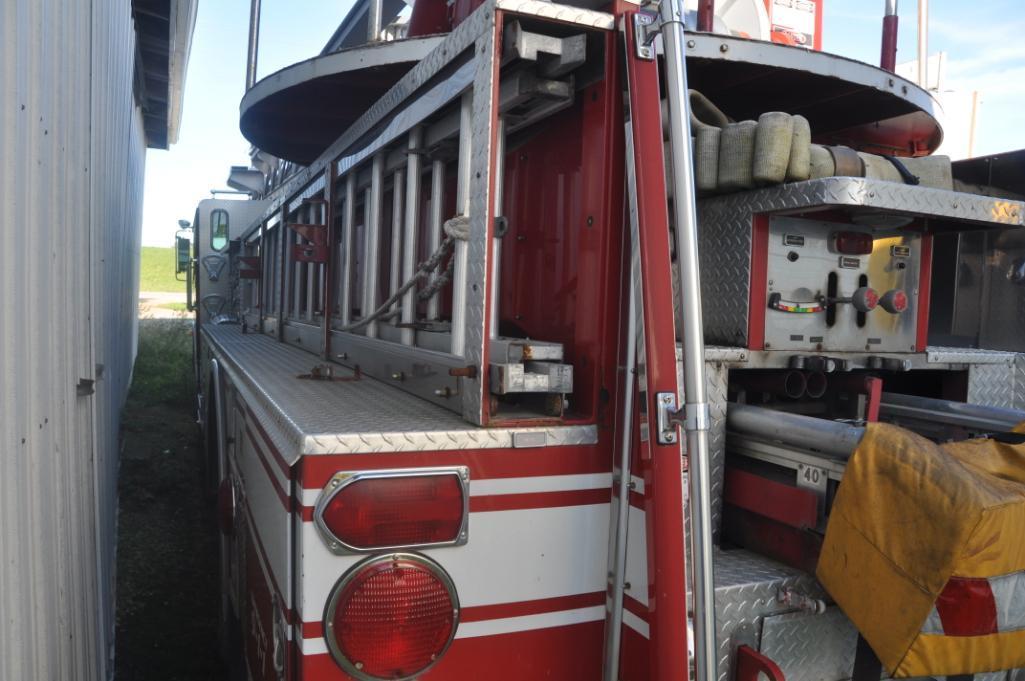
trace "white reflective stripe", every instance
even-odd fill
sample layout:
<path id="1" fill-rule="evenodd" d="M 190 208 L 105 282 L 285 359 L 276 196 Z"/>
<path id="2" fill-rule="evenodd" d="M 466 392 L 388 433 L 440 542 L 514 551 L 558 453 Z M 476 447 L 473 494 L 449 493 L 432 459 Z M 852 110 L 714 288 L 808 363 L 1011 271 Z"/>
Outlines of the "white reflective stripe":
<path id="1" fill-rule="evenodd" d="M 605 617 L 605 607 L 600 605 L 585 608 L 500 619 L 460 623 L 455 638 L 459 639 L 493 635 L 566 626 L 596 621 L 603 621 Z"/>
<path id="2" fill-rule="evenodd" d="M 944 631 L 940 616 L 937 609 L 934 604 L 921 629 L 921 633 L 926 634 L 938 634 L 943 635 Z"/>
<path id="3" fill-rule="evenodd" d="M 318 637 L 316 638 L 307 639 L 301 638 L 299 640 L 299 644 L 303 655 L 311 655 L 326 654 L 329 652 L 324 637 Z"/>
<path id="4" fill-rule="evenodd" d="M 590 474 L 482 479 L 470 480 L 470 496 L 498 495 L 611 488 L 612 482 L 612 473 Z M 322 489 L 303 489 L 302 494 L 303 505 L 313 507 L 321 494 Z M 632 481 L 639 484 L 639 488 L 643 493 L 643 480 L 633 476 Z"/>
<path id="5" fill-rule="evenodd" d="M 627 610 L 624 610 L 623 615 L 623 623 L 627 626 L 632 629 L 645 638 L 650 638 L 649 624 L 633 613 Z"/>
<path id="6" fill-rule="evenodd" d="M 483 479 L 470 481 L 470 496 L 499 495 L 594 489 L 611 489 L 612 479 L 611 473 L 591 474 Z"/>
<path id="7" fill-rule="evenodd" d="M 999 633 L 1025 629 L 1025 572 L 1017 572 L 997 577 L 990 578 L 989 581 L 996 607 Z"/>

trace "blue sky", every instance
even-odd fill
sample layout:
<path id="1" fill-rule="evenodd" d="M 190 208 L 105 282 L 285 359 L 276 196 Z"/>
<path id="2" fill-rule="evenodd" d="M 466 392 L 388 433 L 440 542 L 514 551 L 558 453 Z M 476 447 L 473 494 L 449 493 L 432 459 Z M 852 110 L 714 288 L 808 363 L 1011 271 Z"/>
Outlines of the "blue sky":
<path id="1" fill-rule="evenodd" d="M 170 247 L 178 218 L 191 220 L 198 200 L 209 197 L 210 188 L 224 188 L 229 166 L 247 164 L 249 146 L 238 130 L 238 105 L 243 93 L 249 6 L 248 0 L 200 0 L 189 67 L 179 142 L 168 151 L 148 151 L 142 243 Z M 946 88 L 980 91 L 982 101 L 975 152 L 980 155 L 1025 147 L 1025 127 L 1021 110 L 1025 108 L 1025 2 L 1021 0 L 931 0 L 929 53 L 948 52 Z M 352 0 L 264 0 L 258 77 L 318 53 L 350 6 Z M 885 0 L 825 0 L 824 50 L 875 64 L 878 60 L 880 25 Z M 900 33 L 898 62 L 916 59 L 917 1 L 900 1 Z"/>

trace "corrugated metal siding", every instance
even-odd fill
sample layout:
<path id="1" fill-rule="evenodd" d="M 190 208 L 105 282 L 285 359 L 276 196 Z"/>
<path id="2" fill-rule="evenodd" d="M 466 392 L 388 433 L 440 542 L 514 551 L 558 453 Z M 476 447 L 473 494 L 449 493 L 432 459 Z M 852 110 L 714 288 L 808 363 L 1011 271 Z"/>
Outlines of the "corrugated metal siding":
<path id="1" fill-rule="evenodd" d="M 0 680 L 103 679 L 112 675 L 113 610 L 118 416 L 129 383 L 136 339 L 135 305 L 145 145 L 140 114 L 132 97 L 134 38 L 129 0 L 4 0 L 0 5 L 0 301 Z M 78 394 L 88 383 L 95 380 L 93 394 Z"/>

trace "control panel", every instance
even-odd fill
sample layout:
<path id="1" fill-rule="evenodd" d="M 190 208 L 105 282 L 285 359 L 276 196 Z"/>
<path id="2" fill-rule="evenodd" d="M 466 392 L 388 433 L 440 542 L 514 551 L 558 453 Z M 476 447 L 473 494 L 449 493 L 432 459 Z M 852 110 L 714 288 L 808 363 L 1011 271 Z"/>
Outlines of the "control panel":
<path id="1" fill-rule="evenodd" d="M 922 269 L 922 235 L 904 229 L 876 228 L 869 224 L 854 224 L 775 216 L 769 220 L 766 270 L 764 349 L 769 350 L 883 352 L 914 352 L 916 347 L 920 307 L 919 294 Z"/>

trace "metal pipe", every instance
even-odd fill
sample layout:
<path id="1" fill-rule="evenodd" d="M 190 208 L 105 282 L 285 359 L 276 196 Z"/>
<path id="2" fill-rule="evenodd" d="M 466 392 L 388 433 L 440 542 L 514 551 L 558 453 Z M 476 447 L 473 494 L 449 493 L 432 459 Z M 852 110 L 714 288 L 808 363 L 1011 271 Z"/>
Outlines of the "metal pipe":
<path id="1" fill-rule="evenodd" d="M 928 0 L 918 0 L 918 84 L 924 88 L 928 89 L 928 18 L 929 14 L 928 5 Z"/>
<path id="2" fill-rule="evenodd" d="M 340 318 L 342 326 L 347 326 L 351 324 L 351 289 L 353 261 L 352 255 L 353 235 L 355 216 L 356 186 L 356 172 L 353 168 L 346 177 L 346 188 L 341 247 L 342 251 L 341 264 L 339 268 L 339 275 L 341 282 Z"/>
<path id="3" fill-rule="evenodd" d="M 501 259 L 502 237 L 497 235 L 492 238 L 492 265 L 490 279 L 490 306 L 489 337 L 493 339 L 498 337 L 499 302 L 499 283 L 501 271 Z M 503 209 L 505 157 L 505 120 L 499 116 L 496 133 L 494 193 L 494 213 L 497 218 L 503 215 Z"/>
<path id="4" fill-rule="evenodd" d="M 1025 421 L 1025 411 L 976 405 L 965 403 L 893 393 L 883 392 L 880 413 L 890 418 L 902 417 L 964 427 L 979 431 L 994 432 L 1002 432 L 1009 431 Z"/>
<path id="5" fill-rule="evenodd" d="M 747 405 L 730 403 L 727 410 L 727 428 L 732 431 L 778 442 L 798 448 L 818 451 L 828 455 L 847 458 L 853 453 L 864 435 L 864 428 L 828 420 Z"/>
<path id="6" fill-rule="evenodd" d="M 828 381 L 826 375 L 820 371 L 811 371 L 806 376 L 806 392 L 807 396 L 813 399 L 820 399 L 826 394 L 828 387 Z"/>
<path id="7" fill-rule="evenodd" d="M 743 389 L 780 395 L 793 399 L 803 397 L 807 389 L 807 381 L 805 376 L 802 372 L 794 370 L 767 373 L 759 372 L 736 372 L 730 379 L 730 383 Z"/>
<path id="8" fill-rule="evenodd" d="M 394 295 L 403 281 L 400 276 L 404 214 L 403 206 L 404 194 L 404 171 L 400 168 L 393 173 L 391 245 L 389 276 L 389 296 Z M 397 300 L 391 307 L 391 311 L 397 311 L 400 304 Z"/>
<path id="9" fill-rule="evenodd" d="M 717 677 L 717 659 L 713 567 L 713 539 L 711 519 L 711 483 L 708 439 L 709 413 L 705 379 L 704 334 L 701 308 L 695 188 L 694 184 L 684 30 L 685 10 L 682 0 L 663 0 L 660 5 L 661 30 L 665 57 L 665 89 L 670 121 L 670 146 L 673 171 L 673 215 L 680 274 L 676 293 L 682 309 L 683 391 L 684 430 L 689 467 L 693 592 L 694 636 L 697 681 L 714 681 Z"/>
<path id="10" fill-rule="evenodd" d="M 462 239 L 456 239 L 453 253 L 454 265 L 452 283 L 451 343 L 450 352 L 456 356 L 463 356 L 465 351 L 467 291 L 468 242 Z M 472 124 L 473 94 L 472 90 L 463 94 L 460 111 L 459 145 L 457 170 L 456 215 L 470 216 L 470 183 L 472 168 Z"/>
<path id="11" fill-rule="evenodd" d="M 367 43 L 379 42 L 382 29 L 382 8 L 383 0 L 367 0 L 368 4 L 367 13 Z"/>
<path id="12" fill-rule="evenodd" d="M 698 6 L 697 25 L 697 30 L 704 32 L 713 32 L 714 28 L 714 12 L 715 0 L 699 0 Z"/>
<path id="13" fill-rule="evenodd" d="M 887 0 L 885 14 L 883 20 L 880 67 L 894 73 L 896 64 L 898 29 L 899 24 L 897 0 Z"/>
<path id="14" fill-rule="evenodd" d="M 636 377 L 637 332 L 636 327 L 636 289 L 635 278 L 631 276 L 630 281 L 628 299 L 626 352 L 624 382 L 624 397 L 622 413 L 622 434 L 620 440 L 620 452 L 618 490 L 618 502 L 615 523 L 615 531 L 612 572 L 612 601 L 606 629 L 605 654 L 603 669 L 603 681 L 618 681 L 622 633 L 623 604 L 625 591 L 625 578 L 627 555 L 627 537 L 630 505 L 629 501 L 634 413 L 634 393 Z"/>
<path id="15" fill-rule="evenodd" d="M 385 158 L 383 153 L 379 153 L 374 156 L 371 169 L 371 187 L 366 191 L 367 219 L 364 227 L 365 253 L 363 268 L 364 272 L 363 291 L 363 308 L 360 313 L 363 318 L 370 316 L 378 306 L 378 282 L 380 243 Z M 365 336 L 374 339 L 377 335 L 377 321 L 372 321 L 365 326 Z"/>
<path id="16" fill-rule="evenodd" d="M 445 164 L 443 160 L 434 160 L 432 164 L 431 201 L 430 221 L 428 236 L 429 253 L 435 253 L 441 244 L 444 200 Z M 440 291 L 428 298 L 426 316 L 428 320 L 433 321 L 439 319 L 440 309 Z"/>
<path id="17" fill-rule="evenodd" d="M 406 175 L 407 175 L 403 242 L 404 246 L 402 265 L 402 281 L 408 281 L 412 278 L 416 264 L 420 211 L 421 169 L 421 155 L 419 151 L 422 138 L 422 127 L 418 126 L 409 132 Z M 414 286 L 403 296 L 401 319 L 402 325 L 401 338 L 403 345 L 412 346 L 415 338 L 414 330 L 409 326 L 413 323 L 416 312 L 416 287 Z"/>
<path id="18" fill-rule="evenodd" d="M 251 0 L 247 58 L 246 75 L 246 90 L 248 91 L 255 83 L 257 67 L 259 40 L 259 28 L 260 22 L 261 0 Z"/>

